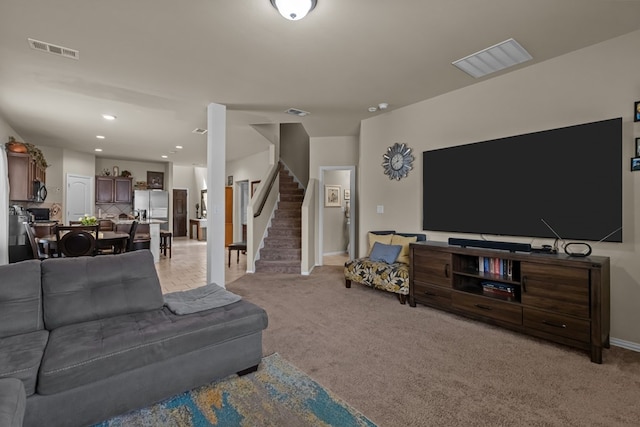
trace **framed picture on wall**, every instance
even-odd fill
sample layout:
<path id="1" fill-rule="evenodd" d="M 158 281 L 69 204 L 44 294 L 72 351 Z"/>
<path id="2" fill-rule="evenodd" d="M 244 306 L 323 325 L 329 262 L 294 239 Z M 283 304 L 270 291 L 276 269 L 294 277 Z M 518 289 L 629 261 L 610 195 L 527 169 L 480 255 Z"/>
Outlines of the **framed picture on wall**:
<path id="1" fill-rule="evenodd" d="M 640 101 L 636 101 L 634 104 L 634 122 L 639 122 L 640 120 Z"/>
<path id="2" fill-rule="evenodd" d="M 257 189 L 260 182 L 262 181 L 258 180 L 255 180 L 257 181 L 251 181 L 251 196 L 252 198 L 254 194 Z"/>
<path id="3" fill-rule="evenodd" d="M 152 189 L 158 189 L 162 190 L 164 186 L 164 173 L 162 172 L 147 171 L 147 188 Z"/>
<path id="4" fill-rule="evenodd" d="M 631 171 L 639 171 L 640 169 L 640 157 L 635 157 L 631 159 Z"/>
<path id="5" fill-rule="evenodd" d="M 640 138 L 636 138 L 635 141 L 635 157 L 640 157 Z"/>
<path id="6" fill-rule="evenodd" d="M 325 207 L 341 207 L 341 201 L 340 197 L 341 193 L 341 186 L 337 185 L 325 185 Z"/>

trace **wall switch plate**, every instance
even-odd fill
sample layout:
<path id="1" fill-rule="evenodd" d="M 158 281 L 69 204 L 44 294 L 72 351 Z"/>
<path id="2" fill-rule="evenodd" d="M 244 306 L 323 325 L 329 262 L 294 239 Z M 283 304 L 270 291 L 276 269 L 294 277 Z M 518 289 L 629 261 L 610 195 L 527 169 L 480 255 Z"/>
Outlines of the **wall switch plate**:
<path id="1" fill-rule="evenodd" d="M 379 214 L 383 214 L 384 212 L 384 206 L 382 205 L 377 205 L 377 213 Z"/>

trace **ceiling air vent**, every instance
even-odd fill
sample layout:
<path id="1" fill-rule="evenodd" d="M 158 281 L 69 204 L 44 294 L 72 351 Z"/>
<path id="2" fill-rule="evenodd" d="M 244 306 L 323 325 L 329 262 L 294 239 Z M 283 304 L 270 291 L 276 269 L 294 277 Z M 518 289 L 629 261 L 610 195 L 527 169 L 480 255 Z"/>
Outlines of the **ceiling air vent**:
<path id="1" fill-rule="evenodd" d="M 207 131 L 206 129 L 196 128 L 193 131 L 192 129 L 192 133 L 203 135 L 207 133 Z"/>
<path id="2" fill-rule="evenodd" d="M 517 41 L 512 38 L 453 62 L 452 64 L 473 77 L 478 78 L 527 61 L 533 58 Z"/>
<path id="3" fill-rule="evenodd" d="M 79 60 L 79 51 L 72 49 L 40 41 L 34 39 L 28 38 L 28 41 L 31 48 L 42 51 L 61 56 L 72 59 Z"/>
<path id="4" fill-rule="evenodd" d="M 294 108 L 290 108 L 284 112 L 288 113 L 287 114 L 295 115 L 299 117 L 303 117 L 308 115 L 310 114 L 309 112 Z"/>

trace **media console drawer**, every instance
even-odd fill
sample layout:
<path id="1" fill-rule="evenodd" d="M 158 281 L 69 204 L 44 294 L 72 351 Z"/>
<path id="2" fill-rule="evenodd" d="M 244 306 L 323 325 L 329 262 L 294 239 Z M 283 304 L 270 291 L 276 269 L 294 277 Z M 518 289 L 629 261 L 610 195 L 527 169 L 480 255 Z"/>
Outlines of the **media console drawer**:
<path id="1" fill-rule="evenodd" d="M 418 302 L 429 305 L 435 305 L 443 307 L 451 307 L 451 289 L 440 286 L 435 286 L 416 281 L 414 288 L 411 292 L 411 296 Z"/>
<path id="2" fill-rule="evenodd" d="M 492 319 L 506 322 L 518 325 L 522 325 L 522 306 L 495 299 L 483 297 L 471 294 L 467 294 L 462 292 L 455 292 L 452 296 L 452 303 L 453 307 L 463 310 L 467 312 L 474 313 Z"/>
<path id="3" fill-rule="evenodd" d="M 523 310 L 523 322 L 525 327 L 538 330 L 582 342 L 588 343 L 590 340 L 590 322 L 587 320 L 577 319 L 572 317 L 533 308 L 525 307 Z"/>

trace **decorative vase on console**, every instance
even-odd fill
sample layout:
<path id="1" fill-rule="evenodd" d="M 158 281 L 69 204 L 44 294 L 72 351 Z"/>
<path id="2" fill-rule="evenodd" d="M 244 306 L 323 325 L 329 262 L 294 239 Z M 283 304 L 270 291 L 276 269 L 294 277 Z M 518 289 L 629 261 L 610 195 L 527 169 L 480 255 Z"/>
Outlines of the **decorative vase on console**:
<path id="1" fill-rule="evenodd" d="M 113 175 L 114 177 L 118 177 L 120 175 L 120 171 L 118 166 L 113 166 Z"/>

